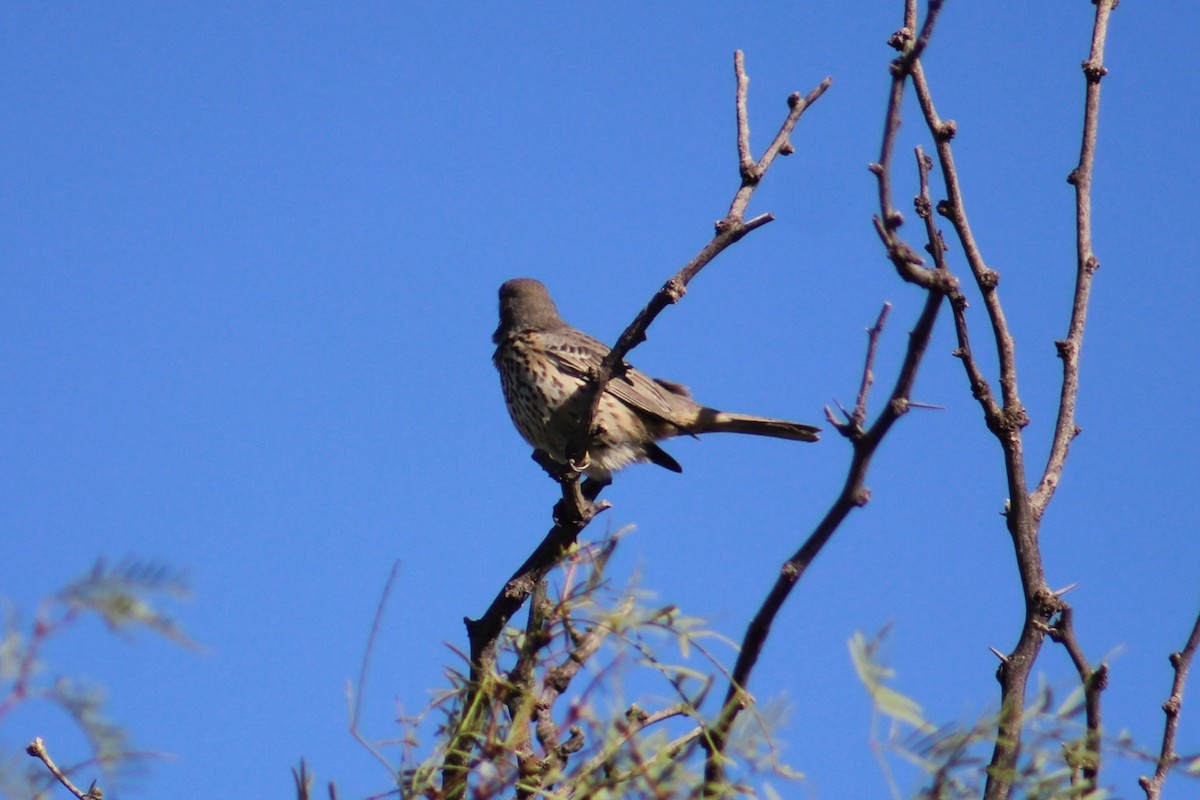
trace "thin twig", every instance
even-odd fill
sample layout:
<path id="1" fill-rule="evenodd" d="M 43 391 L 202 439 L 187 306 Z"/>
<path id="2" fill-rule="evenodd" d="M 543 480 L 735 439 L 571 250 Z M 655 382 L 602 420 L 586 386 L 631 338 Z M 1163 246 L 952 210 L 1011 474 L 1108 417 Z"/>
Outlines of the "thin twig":
<path id="1" fill-rule="evenodd" d="M 937 0 L 931 1 L 920 36 L 914 39 L 916 20 L 916 0 L 906 0 L 905 25 L 890 38 L 889 43 L 902 53 L 890 66 L 892 81 L 885 118 L 879 161 L 868 166 L 877 179 L 880 213 L 874 219 L 875 228 L 887 250 L 887 254 L 903 280 L 914 283 L 928 290 L 936 290 L 950 296 L 957 292 L 957 282 L 947 273 L 922 269 L 923 259 L 896 234 L 903 222 L 903 216 L 895 207 L 892 200 L 891 180 L 893 151 L 901 122 L 901 107 L 907 80 L 919 56 L 929 42 L 941 3 Z"/>
<path id="2" fill-rule="evenodd" d="M 87 792 L 84 792 L 77 787 L 54 762 L 49 753 L 42 737 L 36 737 L 26 748 L 27 754 L 40 760 L 58 781 L 76 797 L 80 800 L 103 800 L 103 791 L 93 783 Z"/>
<path id="3" fill-rule="evenodd" d="M 363 698 L 365 693 L 366 680 L 376 641 L 382 624 L 383 614 L 398 575 L 400 561 L 396 560 L 393 564 L 378 603 L 360 665 L 360 669 L 351 710 L 349 729 L 353 737 L 391 772 L 396 770 L 384 754 L 364 736 L 359 728 Z M 301 766 L 302 772 L 304 768 L 303 761 Z"/>
<path id="4" fill-rule="evenodd" d="M 690 281 L 723 251 L 752 231 L 774 219 L 769 213 L 745 221 L 744 214 L 754 191 L 777 156 L 791 152 L 789 136 L 802 115 L 831 85 L 832 79 L 828 77 L 805 96 L 795 93 L 788 97 L 789 112 L 774 139 L 761 158 L 748 168 L 743 161 L 749 157 L 748 124 L 745 120 L 746 94 L 748 83 L 744 68 L 744 59 L 739 50 L 735 55 L 735 74 L 737 85 L 738 140 L 741 181 L 725 217 L 716 223 L 714 236 L 700 252 L 665 283 L 624 331 L 600 365 L 590 374 L 587 388 L 589 404 L 588 424 L 579 429 L 568 445 L 567 454 L 570 463 L 582 463 L 595 425 L 594 421 L 603 392 L 609 381 L 623 370 L 625 357 L 636 346 L 645 340 L 648 327 L 662 311 L 682 298 Z"/>
<path id="5" fill-rule="evenodd" d="M 1019 436 L 1013 435 L 1029 422 L 1017 390 L 1017 372 L 1015 346 L 998 294 L 999 274 L 987 265 L 971 229 L 950 141 L 957 133 L 956 123 L 940 119 L 933 103 L 931 91 L 922 66 L 918 61 L 912 67 L 913 88 L 934 141 L 948 199 L 937 205 L 938 212 L 948 219 L 954 228 L 968 265 L 982 294 L 991 325 L 998 355 L 1002 408 L 995 405 L 989 390 L 985 395 L 987 402 L 980 398 L 989 426 L 1001 440 L 1002 445 L 1013 449 L 1015 457 L 1021 457 Z M 970 361 L 970 349 L 965 347 L 962 359 L 968 370 L 972 371 L 972 389 L 976 393 L 977 378 L 982 374 Z M 1019 481 L 1022 496 L 1025 482 L 1023 466 Z"/>
<path id="6" fill-rule="evenodd" d="M 846 421 L 838 420 L 827 405 L 824 410 L 827 420 L 844 436 L 853 440 L 862 436 L 867 412 L 866 407 L 869 391 L 874 382 L 874 363 L 879 339 L 888 315 L 892 307 L 891 302 L 885 302 L 874 325 L 866 330 L 868 337 L 868 343 L 864 365 L 854 411 L 849 413 L 840 402 L 835 401 Z"/>
<path id="7" fill-rule="evenodd" d="M 1181 758 L 1175 749 L 1175 742 L 1183 701 L 1184 691 L 1191 662 L 1200 645 L 1200 614 L 1198 616 L 1186 644 L 1181 651 L 1171 654 L 1170 662 L 1174 671 L 1174 676 L 1170 696 L 1163 705 L 1163 710 L 1166 716 L 1163 739 L 1155 773 L 1151 778 L 1143 777 L 1138 780 L 1149 800 L 1158 800 L 1169 771 Z"/>
<path id="8" fill-rule="evenodd" d="M 874 365 L 879 339 L 881 335 L 888 315 L 892 307 L 891 302 L 885 302 L 875 323 L 868 331 L 868 347 L 859 391 L 857 396 L 853 418 L 855 430 L 861 432 L 865 423 L 867 414 L 867 400 L 870 389 L 874 382 Z"/>
<path id="9" fill-rule="evenodd" d="M 1076 400 L 1078 393 L 1080 357 L 1093 277 L 1100 265 L 1092 249 L 1091 210 L 1091 187 L 1098 131 L 1101 80 L 1107 72 L 1103 59 L 1109 17 L 1115 1 L 1097 3 L 1096 17 L 1089 57 L 1082 65 L 1086 83 L 1084 123 L 1079 163 L 1067 179 L 1075 188 L 1076 211 L 1076 280 L 1067 338 L 1056 341 L 1057 352 L 1063 363 L 1063 377 L 1054 435 L 1046 468 L 1031 501 L 1034 513 L 1040 516 L 1051 499 L 1060 479 L 1071 442 L 1081 432 L 1075 423 Z"/>

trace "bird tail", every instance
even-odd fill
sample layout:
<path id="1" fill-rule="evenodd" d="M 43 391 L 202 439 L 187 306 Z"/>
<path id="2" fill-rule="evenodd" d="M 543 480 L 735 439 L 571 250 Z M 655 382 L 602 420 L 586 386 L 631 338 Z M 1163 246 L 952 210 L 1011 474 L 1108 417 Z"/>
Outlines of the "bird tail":
<path id="1" fill-rule="evenodd" d="M 699 434 L 714 432 L 729 432 L 762 436 L 799 441 L 814 442 L 819 439 L 820 428 L 800 423 L 777 419 L 720 411 L 709 408 L 701 408 L 696 423 L 688 428 L 687 433 Z"/>

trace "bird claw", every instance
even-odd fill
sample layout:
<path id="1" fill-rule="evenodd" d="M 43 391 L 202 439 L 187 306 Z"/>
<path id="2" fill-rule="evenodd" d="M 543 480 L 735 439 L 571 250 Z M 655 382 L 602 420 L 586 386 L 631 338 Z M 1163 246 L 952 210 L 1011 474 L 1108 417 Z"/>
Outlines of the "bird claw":
<path id="1" fill-rule="evenodd" d="M 553 479 L 559 482 L 566 480 L 570 477 L 570 468 L 562 463 L 555 460 L 546 452 L 539 449 L 535 449 L 532 454 L 532 459 Z"/>

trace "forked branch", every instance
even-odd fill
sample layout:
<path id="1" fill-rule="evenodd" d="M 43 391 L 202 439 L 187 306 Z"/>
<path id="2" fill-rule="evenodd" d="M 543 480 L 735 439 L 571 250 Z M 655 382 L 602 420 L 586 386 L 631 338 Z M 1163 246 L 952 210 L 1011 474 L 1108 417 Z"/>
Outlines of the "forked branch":
<path id="1" fill-rule="evenodd" d="M 1099 770 L 1100 694 L 1107 678 L 1105 665 L 1092 670 L 1074 636 L 1071 608 L 1047 587 L 1038 538 L 1041 518 L 1061 475 L 1069 443 L 1078 432 L 1073 419 L 1078 386 L 1078 358 L 1095 260 L 1091 251 L 1090 192 L 1099 104 L 1099 82 L 1105 73 L 1103 53 L 1109 16 L 1115 0 L 1095 0 L 1096 12 L 1089 58 L 1084 63 L 1087 91 L 1080 162 L 1069 179 L 1076 186 L 1077 277 L 1068 336 L 1057 345 L 1065 366 L 1057 421 L 1048 465 L 1035 492 L 1029 493 L 1022 430 L 1029 422 L 1018 392 L 1015 343 L 998 294 L 999 274 L 988 266 L 970 226 L 951 144 L 958 127 L 939 116 L 920 60 L 897 61 L 906 66 L 935 147 L 948 198 L 936 207 L 952 224 L 987 311 L 999 365 L 1000 403 L 996 401 L 971 349 L 964 298 L 952 296 L 958 349 L 971 389 L 1003 451 L 1009 495 L 1004 514 L 1014 547 L 1025 603 L 1024 623 L 1016 646 L 1003 659 L 998 675 L 1001 685 L 1001 713 L 984 796 L 989 800 L 1011 797 L 1021 739 L 1027 683 L 1047 632 L 1066 647 L 1085 687 L 1088 706 L 1088 752 L 1083 760 L 1082 779 L 1094 787 Z"/>

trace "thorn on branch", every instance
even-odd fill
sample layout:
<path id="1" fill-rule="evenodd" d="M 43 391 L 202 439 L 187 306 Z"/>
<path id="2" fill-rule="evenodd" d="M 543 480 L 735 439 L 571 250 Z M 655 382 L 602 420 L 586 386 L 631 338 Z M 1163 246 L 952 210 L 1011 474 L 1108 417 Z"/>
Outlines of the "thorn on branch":
<path id="1" fill-rule="evenodd" d="M 854 432 L 853 426 L 847 422 L 837 419 L 830 407 L 827 404 L 824 408 L 825 416 L 830 425 L 842 435 L 851 439 Z M 844 408 L 840 402 L 835 401 L 843 414 L 847 420 L 851 419 L 850 413 Z"/>

